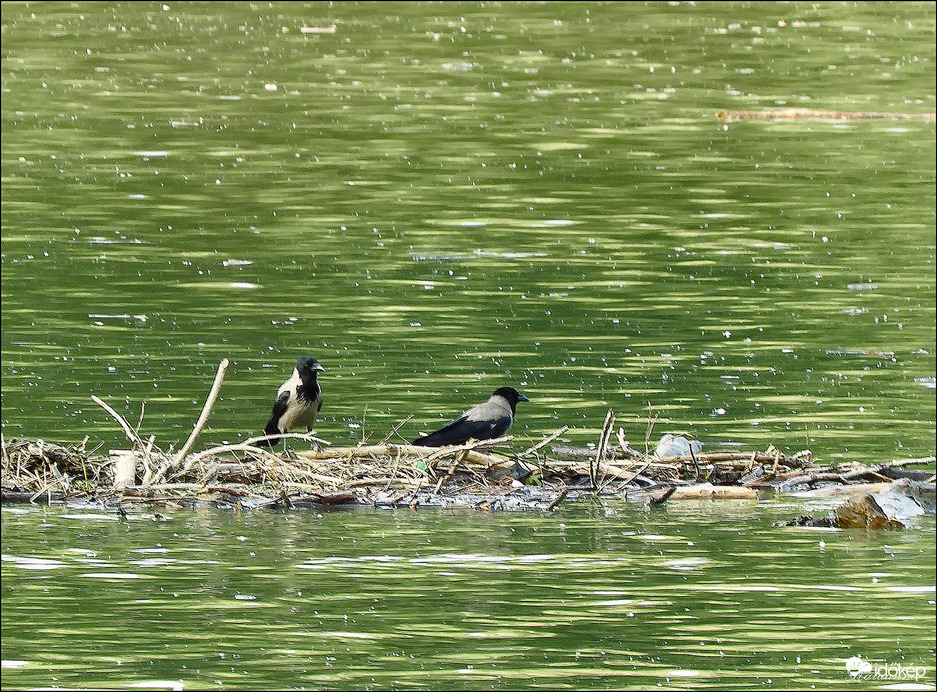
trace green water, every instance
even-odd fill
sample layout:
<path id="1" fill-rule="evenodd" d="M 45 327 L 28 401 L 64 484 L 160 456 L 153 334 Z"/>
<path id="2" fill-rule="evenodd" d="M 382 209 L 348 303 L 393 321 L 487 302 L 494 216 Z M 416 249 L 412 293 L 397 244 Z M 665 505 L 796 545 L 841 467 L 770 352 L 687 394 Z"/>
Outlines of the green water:
<path id="1" fill-rule="evenodd" d="M 718 111 L 773 108 L 932 113 L 935 109 L 934 3 L 440 3 L 2 3 L 2 435 L 114 448 L 129 444 L 114 421 L 90 399 L 96 394 L 123 414 L 162 449 L 180 446 L 195 422 L 220 359 L 232 364 L 198 448 L 259 434 L 298 354 L 321 360 L 324 403 L 316 433 L 336 444 L 381 439 L 409 416 L 399 433 L 410 440 L 507 384 L 528 395 L 512 431 L 525 446 L 568 424 L 567 443 L 595 443 L 609 407 L 635 447 L 642 447 L 650 408 L 655 433 L 690 432 L 710 448 L 812 450 L 822 462 L 880 462 L 935 453 L 935 122 L 898 120 L 722 122 Z M 890 536 L 822 535 L 770 527 L 799 509 L 770 503 L 754 511 L 635 514 L 613 504 L 564 517 L 532 515 L 333 513 L 236 518 L 216 513 L 179 514 L 166 523 L 63 518 L 56 509 L 4 515 L 3 554 L 62 562 L 46 573 L 4 563 L 3 658 L 29 664 L 4 671 L 4 686 L 92 686 L 179 679 L 191 686 L 426 687 L 827 686 L 850 682 L 841 659 L 853 654 L 891 663 L 929 659 L 927 684 L 934 687 L 933 522 Z M 91 578 L 76 549 L 100 552 L 109 572 L 143 577 Z M 159 543 L 173 561 L 144 569 L 132 562 Z M 699 557 L 684 572 L 665 563 Z M 679 540 L 636 539 L 628 531 Z"/>
<path id="2" fill-rule="evenodd" d="M 233 362 L 204 443 L 241 439 L 262 429 L 277 387 L 301 353 L 323 361 L 325 402 L 318 433 L 340 444 L 359 437 L 361 424 L 380 437 L 412 413 L 408 438 L 510 383 L 531 395 L 515 433 L 536 439 L 568 423 L 575 442 L 596 441 L 607 408 L 613 408 L 632 438 L 643 438 L 648 402 L 669 426 L 689 430 L 707 442 L 801 449 L 807 441 L 829 461 L 924 456 L 934 451 L 934 123 L 913 121 L 722 123 L 719 110 L 789 106 L 900 112 L 934 111 L 934 7 L 930 4 L 791 5 L 669 4 L 376 5 L 120 4 L 3 3 L 3 434 L 126 445 L 119 428 L 89 397 L 96 393 L 135 422 L 146 402 L 142 431 L 165 449 L 188 436 L 221 357 Z M 303 34 L 301 28 L 335 25 L 335 34 Z"/>
<path id="3" fill-rule="evenodd" d="M 371 511 L 232 514 L 212 510 L 164 512 L 167 522 L 145 512 L 120 521 L 114 513 L 41 508 L 3 508 L 3 629 L 4 687 L 129 687 L 146 684 L 183 689 L 414 689 L 793 689 L 884 686 L 895 681 L 852 681 L 843 661 L 854 656 L 925 670 L 921 690 L 934 686 L 934 517 L 905 532 L 874 534 L 774 528 L 771 522 L 820 505 L 770 502 L 690 502 L 647 513 L 610 500 L 602 506 L 568 508 L 547 517 L 537 513 Z"/>

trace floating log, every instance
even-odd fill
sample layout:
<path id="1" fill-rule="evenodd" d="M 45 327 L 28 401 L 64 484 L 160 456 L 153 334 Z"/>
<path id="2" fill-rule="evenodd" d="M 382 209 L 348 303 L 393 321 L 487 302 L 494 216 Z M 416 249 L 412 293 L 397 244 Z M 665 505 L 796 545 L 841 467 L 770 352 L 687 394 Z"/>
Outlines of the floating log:
<path id="1" fill-rule="evenodd" d="M 733 486 L 714 486 L 709 483 L 701 484 L 676 488 L 674 493 L 670 496 L 669 500 L 702 499 L 757 499 L 758 496 L 756 491 L 750 488 Z"/>
<path id="2" fill-rule="evenodd" d="M 863 112 L 809 109 L 803 108 L 788 108 L 784 109 L 757 111 L 751 110 L 720 111 L 716 114 L 719 119 L 729 122 L 745 120 L 791 120 L 810 119 L 833 120 L 860 120 L 885 119 L 935 121 L 935 113 L 905 113 Z"/>

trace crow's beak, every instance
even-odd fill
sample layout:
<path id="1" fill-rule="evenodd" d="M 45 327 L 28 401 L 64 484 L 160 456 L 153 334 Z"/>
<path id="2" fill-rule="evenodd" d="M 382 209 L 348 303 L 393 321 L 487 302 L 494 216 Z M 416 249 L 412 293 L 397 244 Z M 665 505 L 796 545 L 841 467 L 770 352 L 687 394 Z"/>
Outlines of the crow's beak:
<path id="1" fill-rule="evenodd" d="M 518 393 L 518 400 L 521 401 L 528 402 L 530 401 L 528 397 L 521 393 Z"/>

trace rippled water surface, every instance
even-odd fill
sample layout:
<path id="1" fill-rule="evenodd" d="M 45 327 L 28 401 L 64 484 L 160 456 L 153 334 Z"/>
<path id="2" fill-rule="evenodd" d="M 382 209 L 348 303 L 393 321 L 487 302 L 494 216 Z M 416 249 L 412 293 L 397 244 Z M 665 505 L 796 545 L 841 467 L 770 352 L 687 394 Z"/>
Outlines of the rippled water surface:
<path id="1" fill-rule="evenodd" d="M 933 455 L 935 432 L 935 136 L 934 120 L 811 120 L 722 122 L 717 111 L 787 107 L 922 114 L 935 112 L 934 3 L 2 3 L 2 434 L 111 449 L 128 443 L 92 394 L 116 408 L 161 448 L 178 447 L 190 432 L 221 358 L 232 362 L 199 448 L 259 433 L 297 355 L 312 354 L 325 365 L 319 435 L 337 444 L 384 437 L 397 423 L 408 440 L 507 384 L 527 394 L 512 432 L 526 445 L 569 424 L 568 443 L 595 443 L 608 408 L 638 447 L 653 415 L 655 433 L 688 432 L 712 448 L 812 450 L 822 462 L 876 462 Z M 166 523 L 34 509 L 4 512 L 3 685 L 127 685 L 165 679 L 193 686 L 384 687 L 796 687 L 846 681 L 841 657 L 854 654 L 893 662 L 928 659 L 933 686 L 933 530 L 870 537 L 769 528 L 778 509 L 720 506 L 700 515 L 581 509 L 566 515 L 347 513 L 250 516 L 176 512 Z"/>
<path id="2" fill-rule="evenodd" d="M 411 510 L 234 514 L 211 510 L 166 512 L 160 522 L 152 513 L 132 514 L 125 521 L 108 511 L 5 507 L 3 513 L 3 686 L 129 687 L 158 682 L 179 688 L 324 689 L 412 688 L 687 689 L 825 689 L 851 681 L 844 661 L 854 656 L 927 670 L 920 684 L 934 687 L 934 517 L 900 533 L 835 532 L 773 527 L 773 521 L 830 505 L 770 502 L 687 502 L 647 513 L 618 502 L 564 509 L 553 515 Z"/>
<path id="3" fill-rule="evenodd" d="M 408 437 L 510 383 L 532 396 L 515 432 L 535 439 L 569 423 L 573 442 L 594 441 L 609 406 L 635 437 L 643 436 L 649 403 L 667 425 L 692 431 L 706 442 L 801 449 L 807 441 L 827 460 L 925 456 L 934 450 L 934 123 L 917 121 L 802 121 L 722 123 L 717 111 L 787 106 L 859 111 L 934 112 L 934 7 L 928 3 L 838 5 L 638 4 L 177 4 L 3 4 L 3 434 L 124 444 L 119 428 L 89 398 L 96 393 L 135 422 L 146 403 L 142 430 L 165 448 L 186 438 L 222 356 L 233 362 L 204 442 L 239 439 L 258 432 L 297 355 L 311 353 L 325 364 L 325 405 L 318 433 L 339 443 L 360 436 L 362 422 L 381 436 L 411 413 Z"/>

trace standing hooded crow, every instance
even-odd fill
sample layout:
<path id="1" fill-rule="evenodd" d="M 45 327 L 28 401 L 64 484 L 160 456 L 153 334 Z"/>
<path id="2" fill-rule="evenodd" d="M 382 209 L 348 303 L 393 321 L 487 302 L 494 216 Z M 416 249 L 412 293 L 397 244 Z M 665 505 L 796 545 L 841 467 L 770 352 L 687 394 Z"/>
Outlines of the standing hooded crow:
<path id="1" fill-rule="evenodd" d="M 458 418 L 433 433 L 413 441 L 414 445 L 434 447 L 463 444 L 470 439 L 483 440 L 496 438 L 505 434 L 512 425 L 517 403 L 530 400 L 511 386 L 497 389 L 488 400 L 467 410 Z"/>
<path id="2" fill-rule="evenodd" d="M 324 367 L 314 358 L 302 355 L 297 361 L 292 377 L 279 387 L 278 393 L 271 417 L 264 430 L 265 435 L 274 435 L 287 432 L 292 428 L 305 426 L 307 432 L 312 430 L 317 414 L 321 408 L 322 393 L 317 381 L 317 372 L 324 371 Z M 272 446 L 277 442 L 276 438 L 257 443 L 266 446 Z"/>

